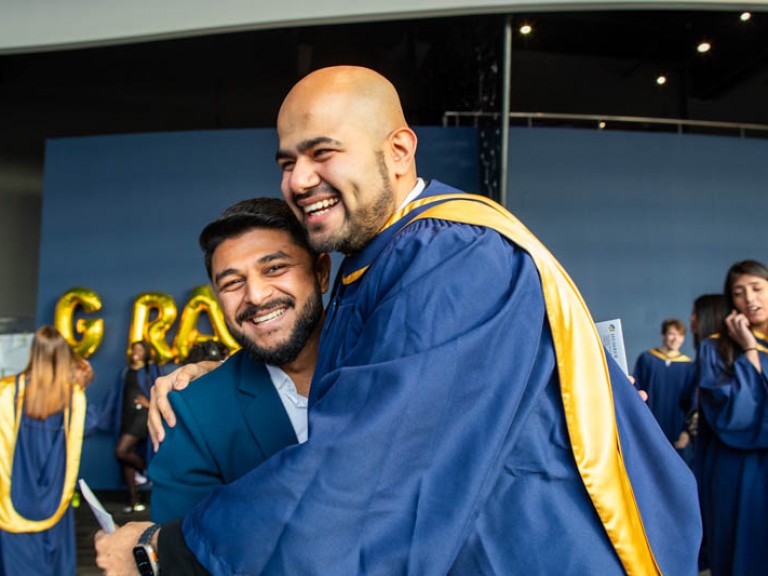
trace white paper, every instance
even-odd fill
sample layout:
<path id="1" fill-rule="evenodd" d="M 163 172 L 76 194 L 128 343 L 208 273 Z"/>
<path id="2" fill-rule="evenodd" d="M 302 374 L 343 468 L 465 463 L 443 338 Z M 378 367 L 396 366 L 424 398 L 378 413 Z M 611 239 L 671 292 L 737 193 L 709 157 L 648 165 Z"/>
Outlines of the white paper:
<path id="1" fill-rule="evenodd" d="M 115 526 L 113 518 L 106 510 L 84 480 L 80 478 L 79 485 L 81 493 L 88 504 L 102 529 L 107 533 L 113 533 L 115 530 Z"/>
<path id="2" fill-rule="evenodd" d="M 626 357 L 621 321 L 620 318 L 606 321 L 595 323 L 601 340 L 607 352 L 619 365 L 625 374 L 629 375 Z"/>

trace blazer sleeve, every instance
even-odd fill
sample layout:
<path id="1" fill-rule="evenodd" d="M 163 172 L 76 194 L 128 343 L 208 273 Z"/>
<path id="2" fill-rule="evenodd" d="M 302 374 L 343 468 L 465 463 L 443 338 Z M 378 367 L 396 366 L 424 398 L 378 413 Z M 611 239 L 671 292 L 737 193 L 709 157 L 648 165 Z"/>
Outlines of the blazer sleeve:
<path id="1" fill-rule="evenodd" d="M 199 502 L 223 485 L 222 476 L 219 465 L 205 433 L 205 428 L 200 425 L 191 406 L 186 402 L 183 394 L 173 392 L 169 398 L 177 418 L 177 425 L 172 428 L 166 427 L 166 437 L 151 462 L 149 472 L 153 485 L 151 500 L 151 516 L 153 521 L 160 523 L 181 517 Z"/>

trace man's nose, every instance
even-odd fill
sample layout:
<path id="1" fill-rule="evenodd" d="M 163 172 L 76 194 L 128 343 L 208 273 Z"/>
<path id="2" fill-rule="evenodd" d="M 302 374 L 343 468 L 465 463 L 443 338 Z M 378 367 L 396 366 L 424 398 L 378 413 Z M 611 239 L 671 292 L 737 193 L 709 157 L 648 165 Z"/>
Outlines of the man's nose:
<path id="1" fill-rule="evenodd" d="M 258 306 L 267 302 L 272 296 L 274 291 L 271 283 L 262 279 L 248 279 L 246 286 L 246 298 L 249 303 Z"/>
<path id="2" fill-rule="evenodd" d="M 291 191 L 296 194 L 303 193 L 319 185 L 321 180 L 315 168 L 314 162 L 309 159 L 300 156 L 296 161 L 290 173 L 290 178 L 289 183 Z"/>

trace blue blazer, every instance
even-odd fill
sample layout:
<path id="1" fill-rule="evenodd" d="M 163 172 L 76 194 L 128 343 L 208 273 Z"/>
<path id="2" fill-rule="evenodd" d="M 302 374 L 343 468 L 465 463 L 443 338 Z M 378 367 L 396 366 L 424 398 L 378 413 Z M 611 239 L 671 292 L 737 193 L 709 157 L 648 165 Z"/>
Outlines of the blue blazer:
<path id="1" fill-rule="evenodd" d="M 297 438 L 286 411 L 263 363 L 256 361 L 242 350 L 231 357 L 220 368 L 193 382 L 187 389 L 170 393 L 169 398 L 178 420 L 174 428 L 166 428 L 166 437 L 150 465 L 149 474 L 153 484 L 151 499 L 151 517 L 153 521 L 161 523 L 181 517 L 199 502 L 223 485 L 233 482 L 285 447 L 297 443 Z"/>

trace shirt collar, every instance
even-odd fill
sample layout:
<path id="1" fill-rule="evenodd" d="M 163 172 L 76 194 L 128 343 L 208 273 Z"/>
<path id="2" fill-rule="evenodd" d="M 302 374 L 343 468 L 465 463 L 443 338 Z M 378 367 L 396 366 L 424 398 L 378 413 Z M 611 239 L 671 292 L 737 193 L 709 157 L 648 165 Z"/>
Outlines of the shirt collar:
<path id="1" fill-rule="evenodd" d="M 425 181 L 421 178 L 417 178 L 416 184 L 410 193 L 406 197 L 397 210 L 401 209 L 412 201 L 419 196 L 426 186 Z"/>
<path id="2" fill-rule="evenodd" d="M 302 399 L 306 402 L 306 398 L 299 394 L 291 378 L 283 370 L 276 366 L 265 364 L 265 366 L 270 376 L 272 382 L 278 392 L 287 395 L 296 401 Z"/>

